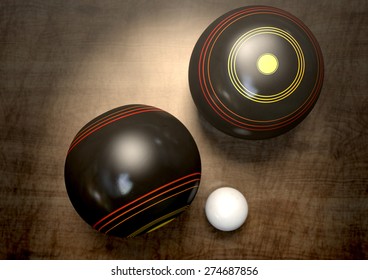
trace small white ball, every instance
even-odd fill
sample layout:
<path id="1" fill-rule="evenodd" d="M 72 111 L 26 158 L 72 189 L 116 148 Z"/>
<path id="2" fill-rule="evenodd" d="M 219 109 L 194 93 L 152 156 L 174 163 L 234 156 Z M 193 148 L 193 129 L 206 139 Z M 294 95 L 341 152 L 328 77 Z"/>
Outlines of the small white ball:
<path id="1" fill-rule="evenodd" d="M 223 231 L 232 231 L 240 227 L 245 221 L 247 217 L 248 213 L 248 204 L 245 198 L 242 193 L 235 189 L 230 187 L 222 187 L 212 192 L 207 199 L 205 207 L 205 211 L 208 221 L 216 228 Z"/>

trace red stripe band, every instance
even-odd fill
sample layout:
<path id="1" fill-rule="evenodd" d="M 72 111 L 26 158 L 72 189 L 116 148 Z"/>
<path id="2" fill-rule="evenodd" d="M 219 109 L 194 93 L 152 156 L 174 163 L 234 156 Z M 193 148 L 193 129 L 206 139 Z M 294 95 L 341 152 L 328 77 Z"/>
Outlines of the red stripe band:
<path id="1" fill-rule="evenodd" d="M 201 174 L 200 172 L 196 172 L 182 177 L 166 184 L 151 191 L 126 204 L 110 213 L 101 219 L 93 225 L 93 228 L 97 228 L 97 226 L 107 219 L 121 211 L 135 203 L 149 196 L 150 195 L 155 193 L 174 184 L 186 179 L 196 176 L 200 176 Z"/>

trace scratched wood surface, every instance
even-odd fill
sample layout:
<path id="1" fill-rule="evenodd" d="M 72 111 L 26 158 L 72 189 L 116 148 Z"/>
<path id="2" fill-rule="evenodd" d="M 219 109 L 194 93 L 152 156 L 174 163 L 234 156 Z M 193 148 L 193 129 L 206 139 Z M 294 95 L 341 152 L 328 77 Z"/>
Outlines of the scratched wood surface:
<path id="1" fill-rule="evenodd" d="M 321 96 L 315 108 L 300 126 L 285 135 L 265 141 L 244 141 L 227 136 L 215 130 L 199 117 L 190 96 L 187 74 L 190 55 L 196 40 L 209 23 L 229 10 L 254 3 L 250 1 L 39 1 L 0 1 L 0 259 L 368 259 L 368 38 L 368 1 L 276 1 L 261 1 L 289 11 L 306 23 L 320 43 L 325 58 L 325 79 Z M 159 107 L 177 116 L 190 130 L 200 149 L 203 166 L 203 175 L 199 192 L 188 211 L 175 221 L 155 232 L 129 240 L 105 236 L 94 231 L 80 219 L 68 199 L 64 185 L 63 170 L 67 149 L 76 132 L 88 121 L 107 110 L 129 103 L 145 103 Z M 223 185 L 230 185 L 242 191 L 248 199 L 249 215 L 246 224 L 239 230 L 229 233 L 218 232 L 207 223 L 204 213 L 205 200 L 212 190 Z"/>

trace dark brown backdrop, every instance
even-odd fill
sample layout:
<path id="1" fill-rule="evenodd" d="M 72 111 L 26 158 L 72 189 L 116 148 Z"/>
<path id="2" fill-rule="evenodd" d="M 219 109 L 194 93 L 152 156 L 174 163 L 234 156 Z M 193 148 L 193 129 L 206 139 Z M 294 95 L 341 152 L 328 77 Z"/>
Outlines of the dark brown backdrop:
<path id="1" fill-rule="evenodd" d="M 312 31 L 320 43 L 325 58 L 325 80 L 321 96 L 316 106 L 304 122 L 290 133 L 265 141 L 243 141 L 226 136 L 210 127 L 199 118 L 190 96 L 187 78 L 188 62 L 195 42 L 206 26 L 216 18 L 229 10 L 254 3 L 250 1 L 55 1 L 2 1 L 0 8 L 0 259 L 33 259 L 366 259 L 368 255 L 368 97 L 367 89 L 368 66 L 368 1 L 261 1 L 286 10 L 300 18 Z M 142 102 L 162 108 L 177 116 L 191 131 L 200 149 L 203 165 L 203 177 L 198 195 L 189 210 L 177 220 L 155 232 L 130 240 L 108 237 L 94 231 L 79 218 L 68 199 L 63 182 L 63 166 L 68 147 L 76 132 L 89 120 L 101 113 L 124 104 Z M 249 215 L 245 226 L 231 234 L 215 231 L 207 222 L 203 211 L 206 198 L 212 190 L 221 185 L 231 185 L 242 191 L 249 201 Z"/>

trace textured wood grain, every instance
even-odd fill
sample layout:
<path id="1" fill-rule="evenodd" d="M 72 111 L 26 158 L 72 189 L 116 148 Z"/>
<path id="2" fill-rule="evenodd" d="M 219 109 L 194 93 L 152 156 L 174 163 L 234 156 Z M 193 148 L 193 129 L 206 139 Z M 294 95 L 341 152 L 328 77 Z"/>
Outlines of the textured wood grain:
<path id="1" fill-rule="evenodd" d="M 227 10 L 254 3 L 246 1 L 0 1 L 0 259 L 368 259 L 368 253 L 368 68 L 368 1 L 289 1 L 262 1 L 289 11 L 306 23 L 320 43 L 325 59 L 325 80 L 321 96 L 315 108 L 302 124 L 287 134 L 266 141 L 245 141 L 229 137 L 215 130 L 199 117 L 190 96 L 187 77 L 189 59 L 196 40 L 208 24 Z M 191 207 L 180 218 L 161 229 L 147 235 L 128 240 L 104 236 L 93 230 L 79 218 L 68 199 L 63 180 L 64 161 L 69 144 L 77 131 L 92 118 L 110 109 L 129 103 L 146 103 L 166 110 L 178 117 L 192 133 L 200 149 L 203 166 L 203 176 L 199 192 Z M 232 233 L 218 232 L 207 223 L 203 210 L 206 198 L 212 190 L 221 185 L 233 185 L 245 194 L 249 203 L 249 217 L 244 227 Z"/>

